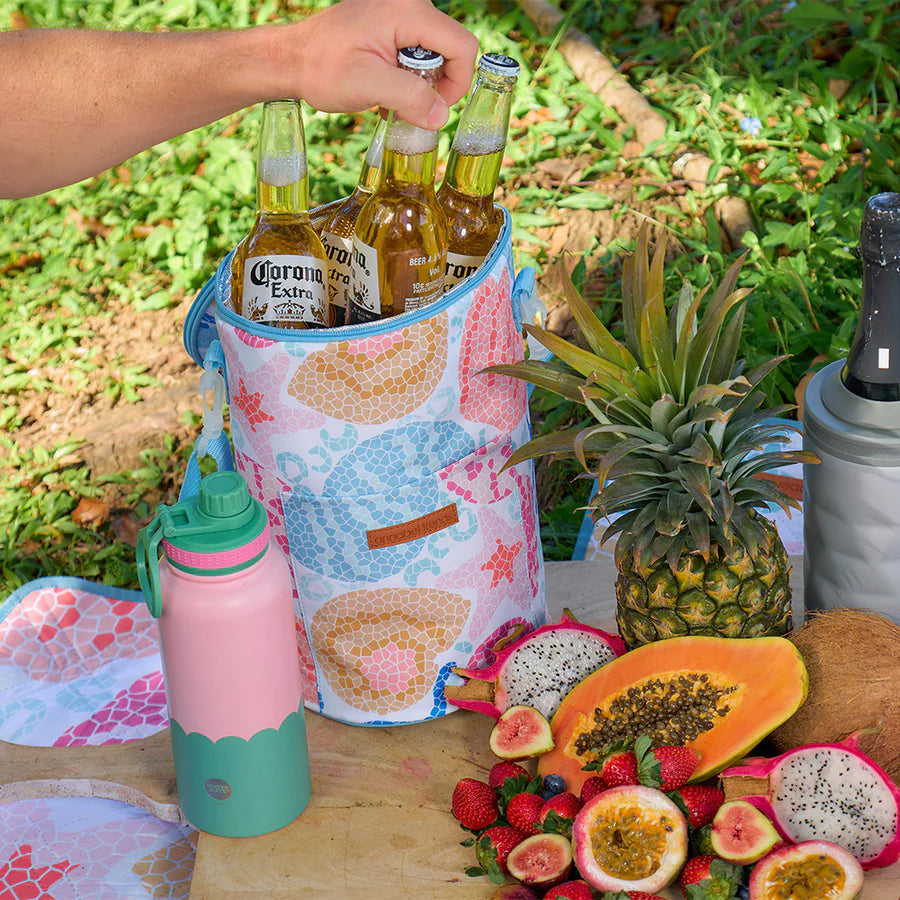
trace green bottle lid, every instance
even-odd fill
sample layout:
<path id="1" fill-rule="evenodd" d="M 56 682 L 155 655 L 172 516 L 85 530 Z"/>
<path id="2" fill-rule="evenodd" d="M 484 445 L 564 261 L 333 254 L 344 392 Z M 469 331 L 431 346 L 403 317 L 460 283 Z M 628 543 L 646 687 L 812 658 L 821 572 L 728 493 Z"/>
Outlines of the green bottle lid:
<path id="1" fill-rule="evenodd" d="M 170 507 L 163 504 L 159 507 L 153 520 L 139 532 L 136 550 L 139 581 L 152 615 L 159 616 L 161 609 L 158 556 L 160 542 L 168 563 L 175 568 L 193 575 L 214 576 L 228 575 L 249 567 L 261 559 L 268 546 L 268 520 L 264 506 L 251 496 L 244 478 L 237 472 L 222 471 L 206 475 L 201 481 L 197 495 L 189 497 Z"/>

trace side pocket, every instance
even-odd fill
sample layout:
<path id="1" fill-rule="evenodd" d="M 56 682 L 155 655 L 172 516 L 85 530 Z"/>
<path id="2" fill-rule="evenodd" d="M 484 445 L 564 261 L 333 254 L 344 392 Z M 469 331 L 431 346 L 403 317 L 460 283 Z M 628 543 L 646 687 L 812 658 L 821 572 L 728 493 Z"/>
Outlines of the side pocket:
<path id="1" fill-rule="evenodd" d="M 358 497 L 311 496 L 285 490 L 281 495 L 295 581 L 314 656 L 322 713 L 354 724 L 398 724 L 425 720 L 448 712 L 442 691 L 453 666 L 465 664 L 490 634 L 512 620 L 532 624 L 543 617 L 543 594 L 536 596 L 525 524 L 520 479 L 514 470 L 500 471 L 513 449 L 508 435 L 433 474 L 391 493 Z"/>

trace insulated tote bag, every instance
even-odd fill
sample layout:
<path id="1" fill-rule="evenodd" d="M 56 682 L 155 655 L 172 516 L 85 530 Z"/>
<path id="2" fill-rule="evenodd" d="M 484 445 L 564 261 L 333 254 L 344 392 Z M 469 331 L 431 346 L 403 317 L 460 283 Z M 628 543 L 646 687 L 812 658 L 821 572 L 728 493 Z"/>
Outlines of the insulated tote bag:
<path id="1" fill-rule="evenodd" d="M 506 376 L 479 373 L 488 365 L 518 361 L 523 355 L 521 309 L 533 301 L 534 270 L 514 275 L 509 214 L 504 210 L 504 227 L 483 266 L 432 305 L 390 319 L 330 329 L 289 332 L 249 322 L 232 311 L 229 255 L 195 300 L 185 326 L 185 347 L 199 365 L 225 372 L 235 466 L 246 478 L 252 493 L 266 505 L 276 544 L 287 557 L 293 574 L 297 637 L 307 707 L 351 724 L 392 725 L 423 721 L 449 712 L 442 692 L 453 667 L 487 664 L 494 643 L 517 627 L 531 628 L 547 620 L 533 462 L 500 471 L 514 450 L 530 438 L 526 384 Z"/>

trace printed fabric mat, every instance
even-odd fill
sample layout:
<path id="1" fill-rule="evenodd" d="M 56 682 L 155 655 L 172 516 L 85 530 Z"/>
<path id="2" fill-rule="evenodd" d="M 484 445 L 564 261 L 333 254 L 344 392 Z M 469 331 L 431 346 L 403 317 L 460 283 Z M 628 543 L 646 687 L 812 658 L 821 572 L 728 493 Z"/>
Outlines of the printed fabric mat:
<path id="1" fill-rule="evenodd" d="M 139 592 L 112 588 L 74 578 L 46 578 L 28 583 L 0 606 L 0 740 L 18 744 L 61 747 L 121 743 L 147 737 L 167 727 L 168 721 L 156 626 Z M 111 800 L 54 798 L 21 800 L 0 805 L 0 900 L 108 900 L 188 897 L 195 858 L 196 833 L 191 827 L 164 822 L 127 804 Z"/>
<path id="2" fill-rule="evenodd" d="M 795 463 L 763 476 L 775 482 L 789 495 L 801 503 L 801 509 L 785 513 L 777 504 L 769 504 L 768 512 L 762 512 L 766 517 L 773 521 L 789 555 L 803 556 L 802 480 L 803 476 L 803 464 Z M 615 540 L 601 544 L 601 538 L 609 523 L 605 518 L 595 525 L 591 519 L 589 511 L 585 511 L 573 555 L 572 560 L 589 560 L 604 556 L 613 557 Z M 763 446 L 763 452 L 794 450 L 802 450 L 802 433 L 791 429 L 800 427 L 798 422 L 785 420 L 768 420 L 773 421 L 784 421 L 789 439 L 788 443 L 774 443 Z M 592 494 L 596 492 L 597 486 L 596 479 L 592 486 Z"/>

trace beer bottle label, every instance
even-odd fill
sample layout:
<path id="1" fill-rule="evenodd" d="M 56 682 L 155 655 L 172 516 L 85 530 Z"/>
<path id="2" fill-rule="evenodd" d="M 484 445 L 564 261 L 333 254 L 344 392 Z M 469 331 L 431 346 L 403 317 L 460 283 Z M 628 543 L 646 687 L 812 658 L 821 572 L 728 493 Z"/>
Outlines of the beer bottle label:
<path id="1" fill-rule="evenodd" d="M 448 252 L 445 271 L 444 288 L 445 293 L 478 269 L 485 259 L 485 255 L 470 255 Z"/>
<path id="2" fill-rule="evenodd" d="M 327 313 L 328 286 L 326 262 L 310 255 L 278 255 L 248 258 L 245 262 L 242 301 L 242 309 L 245 317 L 255 322 L 276 327 L 289 327 L 296 323 L 325 327 L 329 324 Z"/>
<path id="3" fill-rule="evenodd" d="M 444 273 L 446 262 L 446 251 L 443 250 L 431 256 L 415 256 L 410 253 L 402 255 L 408 256 L 408 263 L 409 269 L 405 282 L 407 290 L 404 300 L 404 311 L 419 309 L 439 299 L 443 295 Z"/>
<path id="4" fill-rule="evenodd" d="M 374 248 L 366 244 L 354 235 L 352 242 L 351 281 L 352 286 L 350 300 L 349 321 L 353 324 L 371 321 L 381 317 L 381 306 L 378 273 L 378 253 Z"/>
<path id="5" fill-rule="evenodd" d="M 341 237 L 330 232 L 323 231 L 321 237 L 328 265 L 329 300 L 337 313 L 337 321 L 342 323 L 344 319 L 344 312 L 348 306 L 352 292 L 352 283 L 351 260 L 353 246 L 352 241 L 349 237 Z"/>

